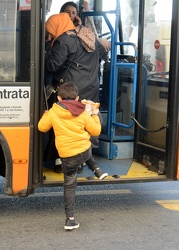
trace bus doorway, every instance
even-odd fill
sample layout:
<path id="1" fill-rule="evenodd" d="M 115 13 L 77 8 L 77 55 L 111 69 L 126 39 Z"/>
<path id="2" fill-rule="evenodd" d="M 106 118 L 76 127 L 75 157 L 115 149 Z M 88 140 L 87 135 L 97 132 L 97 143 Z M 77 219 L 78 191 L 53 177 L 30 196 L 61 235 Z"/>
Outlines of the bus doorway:
<path id="1" fill-rule="evenodd" d="M 105 34 L 110 37 L 111 43 L 111 50 L 109 53 L 109 61 L 101 63 L 100 108 L 103 120 L 102 132 L 100 136 L 99 148 L 93 149 L 93 153 L 101 167 L 110 173 L 108 178 L 103 182 L 112 182 L 146 180 L 160 180 L 166 179 L 166 162 L 167 156 L 166 149 L 170 148 L 167 142 L 168 118 L 168 95 L 171 31 L 172 1 L 167 1 L 164 11 L 168 10 L 168 14 L 159 15 L 162 2 L 158 1 L 156 5 L 151 1 L 146 1 L 144 6 L 142 1 L 113 1 L 109 9 L 107 1 L 102 0 L 100 3 L 96 1 L 90 1 L 90 6 L 91 10 L 83 12 L 81 16 L 84 26 L 89 17 L 94 23 L 98 34 L 101 38 Z M 79 175 L 79 183 L 85 183 L 89 184 L 96 181 L 88 171 L 86 166 L 83 170 L 83 175 Z M 57 12 L 55 7 L 55 1 L 52 1 L 53 11 L 48 11 L 48 16 Z M 170 165 L 169 167 L 173 174 L 170 178 L 176 177 L 176 167 L 172 170 Z M 155 35 L 150 32 L 152 29 L 156 30 Z M 47 176 L 44 171 L 45 182 Z M 141 17 L 138 13 L 142 13 Z"/>

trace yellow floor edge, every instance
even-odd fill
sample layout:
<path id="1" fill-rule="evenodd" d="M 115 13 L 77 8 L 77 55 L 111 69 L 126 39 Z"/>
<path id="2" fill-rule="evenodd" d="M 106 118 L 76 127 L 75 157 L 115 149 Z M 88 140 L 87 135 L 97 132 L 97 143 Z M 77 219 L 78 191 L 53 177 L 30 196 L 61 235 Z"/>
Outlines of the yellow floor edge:
<path id="1" fill-rule="evenodd" d="M 63 173 L 56 173 L 52 170 L 48 168 L 43 168 L 43 176 L 45 177 L 45 181 L 51 182 L 52 181 L 63 181 L 64 177 L 63 178 Z"/>
<path id="2" fill-rule="evenodd" d="M 56 173 L 52 170 L 47 168 L 43 168 L 43 176 L 45 177 L 44 182 L 50 182 L 59 181 L 63 181 L 64 179 L 63 173 Z M 87 180 L 86 177 L 78 177 L 79 182 L 80 180 L 83 181 Z M 94 180 L 98 180 L 98 178 L 94 176 Z M 107 177 L 106 176 L 106 180 L 108 178 L 111 179 L 111 177 L 109 176 Z"/>
<path id="3" fill-rule="evenodd" d="M 127 174 L 128 175 L 120 176 L 120 178 L 134 178 L 138 177 L 140 178 L 144 177 L 142 178 L 154 177 L 158 177 L 158 173 L 156 172 L 151 171 L 149 170 L 143 165 L 137 162 L 133 162 L 131 165 L 131 166 Z"/>
<path id="4" fill-rule="evenodd" d="M 125 175 L 120 175 L 120 179 L 145 178 L 152 178 L 159 177 L 158 173 L 156 172 L 151 171 L 143 165 L 139 163 L 135 162 L 134 161 L 131 165 L 129 170 L 127 174 Z M 61 173 L 56 173 L 52 170 L 47 168 L 43 168 L 44 183 L 45 182 L 63 181 L 63 174 Z M 83 181 L 87 180 L 86 177 L 82 176 L 84 177 L 78 177 L 79 182 L 81 180 Z M 104 179 L 110 180 L 111 179 L 115 179 L 111 176 L 109 176 Z M 94 180 L 99 180 L 95 177 L 94 175 Z"/>

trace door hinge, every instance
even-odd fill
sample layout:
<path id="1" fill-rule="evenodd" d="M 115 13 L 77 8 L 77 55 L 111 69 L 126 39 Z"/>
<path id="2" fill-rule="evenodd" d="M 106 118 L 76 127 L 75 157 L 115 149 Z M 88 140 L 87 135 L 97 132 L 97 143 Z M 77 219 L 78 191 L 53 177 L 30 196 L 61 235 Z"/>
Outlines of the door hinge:
<path id="1" fill-rule="evenodd" d="M 161 175 L 165 174 L 165 162 L 160 160 L 158 163 L 158 174 Z"/>
<path id="2" fill-rule="evenodd" d="M 143 155 L 143 161 L 144 165 L 148 168 L 151 167 L 152 164 L 150 160 L 150 156 L 146 155 Z"/>

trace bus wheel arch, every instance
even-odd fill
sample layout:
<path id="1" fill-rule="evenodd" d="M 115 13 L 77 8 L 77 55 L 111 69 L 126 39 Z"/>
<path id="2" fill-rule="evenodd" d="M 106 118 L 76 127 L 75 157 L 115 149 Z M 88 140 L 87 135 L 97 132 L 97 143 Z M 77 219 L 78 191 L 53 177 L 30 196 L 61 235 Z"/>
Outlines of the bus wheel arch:
<path id="1" fill-rule="evenodd" d="M 12 157 L 10 149 L 7 141 L 4 136 L 2 132 L 0 130 L 0 175 L 4 177 L 5 177 L 5 185 L 4 190 L 5 194 L 9 194 L 8 195 L 12 194 L 12 161 Z"/>

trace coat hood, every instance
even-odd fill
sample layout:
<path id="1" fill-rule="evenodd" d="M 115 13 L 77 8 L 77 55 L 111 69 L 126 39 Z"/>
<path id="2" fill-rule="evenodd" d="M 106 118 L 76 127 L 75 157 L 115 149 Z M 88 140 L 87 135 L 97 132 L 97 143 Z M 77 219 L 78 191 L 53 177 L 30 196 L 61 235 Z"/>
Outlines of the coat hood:
<path id="1" fill-rule="evenodd" d="M 56 113 L 58 116 L 62 116 L 65 117 L 63 116 L 71 117 L 71 115 L 74 116 L 78 116 L 85 111 L 85 105 L 80 102 L 73 100 L 63 100 L 60 102 L 58 102 L 53 105 L 57 110 L 56 109 Z M 59 107 L 61 108 L 61 112 L 59 112 Z M 71 112 L 66 112 L 69 111 Z"/>
<path id="2" fill-rule="evenodd" d="M 51 16 L 50 16 L 46 22 L 46 30 L 50 33 L 55 36 L 55 39 L 60 36 L 67 31 L 76 29 L 68 14 L 66 13 L 61 13 L 59 14 L 55 14 Z"/>

